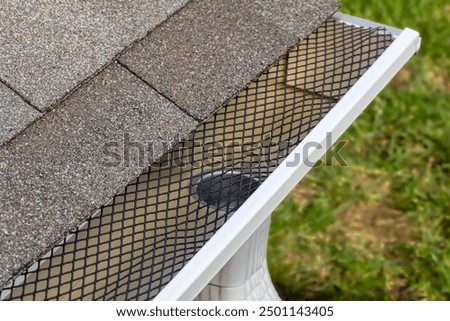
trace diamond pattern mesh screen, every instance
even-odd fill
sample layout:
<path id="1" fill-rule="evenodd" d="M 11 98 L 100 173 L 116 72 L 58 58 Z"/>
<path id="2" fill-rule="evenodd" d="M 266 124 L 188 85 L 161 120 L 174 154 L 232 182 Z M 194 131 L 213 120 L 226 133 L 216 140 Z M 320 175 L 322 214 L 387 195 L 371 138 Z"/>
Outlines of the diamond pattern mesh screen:
<path id="1" fill-rule="evenodd" d="M 271 173 L 328 112 L 390 44 L 393 38 L 382 29 L 364 29 L 329 20 L 284 56 L 188 137 L 131 183 L 122 192 L 31 266 L 3 288 L 0 298 L 4 300 L 148 300 L 153 298 L 202 247 L 233 213 Z"/>

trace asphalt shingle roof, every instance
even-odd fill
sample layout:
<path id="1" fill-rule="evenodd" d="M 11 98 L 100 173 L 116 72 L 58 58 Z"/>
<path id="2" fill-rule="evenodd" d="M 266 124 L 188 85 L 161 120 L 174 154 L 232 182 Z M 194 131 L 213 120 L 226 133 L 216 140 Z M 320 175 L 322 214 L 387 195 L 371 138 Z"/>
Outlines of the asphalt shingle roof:
<path id="1" fill-rule="evenodd" d="M 95 73 L 125 48 L 154 28 L 187 2 L 187 0 L 171 0 L 95 1 L 73 0 L 69 1 L 5 0 L 0 5 L 0 56 L 2 60 L 0 67 L 0 79 L 12 86 L 24 97 L 40 110 L 44 111 L 60 100 L 81 82 Z"/>
<path id="2" fill-rule="evenodd" d="M 290 48 L 312 31 L 339 7 L 334 0 L 273 1 L 265 0 L 236 1 L 232 0 L 191 1 L 181 9 L 186 0 L 162 1 L 74 1 L 68 2 L 12 1 L 7 0 L 0 9 L 0 287 L 17 273 L 47 251 L 67 233 L 109 200 L 150 163 L 169 150 L 174 143 L 185 136 Z M 139 163 L 133 158 L 128 166 L 126 154 L 134 155 L 143 147 L 145 158 Z M 135 42 L 123 56 L 120 51 Z"/>
<path id="3" fill-rule="evenodd" d="M 272 63 L 290 47 L 313 31 L 317 26 L 317 21 L 324 21 L 335 7 L 328 1 L 289 1 L 215 0 L 206 2 L 194 1 L 190 3 L 178 14 L 167 21 L 120 58 L 120 61 L 162 93 L 177 103 L 198 119 L 205 120 L 239 90 L 248 83 L 267 66 Z M 329 10 L 316 10 L 320 3 Z M 290 17 L 286 22 L 282 17 Z"/>

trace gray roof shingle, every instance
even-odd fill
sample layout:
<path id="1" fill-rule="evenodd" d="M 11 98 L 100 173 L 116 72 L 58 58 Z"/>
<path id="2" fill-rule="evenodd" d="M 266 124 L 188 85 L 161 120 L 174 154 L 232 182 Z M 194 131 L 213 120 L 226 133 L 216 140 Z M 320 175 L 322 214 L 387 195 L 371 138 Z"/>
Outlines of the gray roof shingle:
<path id="1" fill-rule="evenodd" d="M 131 180 L 138 176 L 146 165 L 162 155 L 179 137 L 180 133 L 189 133 L 199 124 L 122 67 L 113 64 L 84 86 L 57 108 L 44 117 L 5 147 L 0 182 L 0 284 L 7 280 L 17 269 L 34 259 L 97 208 L 104 204 Z M 138 155 L 138 148 L 134 146 L 139 143 L 146 148 L 150 143 L 153 148 L 140 163 L 132 156 L 128 166 L 122 156 L 127 151 L 122 147 L 125 139 L 130 142 L 128 155 Z"/>
<path id="2" fill-rule="evenodd" d="M 38 111 L 30 106 L 19 96 L 6 86 L 0 82 L 0 146 L 7 142 L 41 115 Z"/>

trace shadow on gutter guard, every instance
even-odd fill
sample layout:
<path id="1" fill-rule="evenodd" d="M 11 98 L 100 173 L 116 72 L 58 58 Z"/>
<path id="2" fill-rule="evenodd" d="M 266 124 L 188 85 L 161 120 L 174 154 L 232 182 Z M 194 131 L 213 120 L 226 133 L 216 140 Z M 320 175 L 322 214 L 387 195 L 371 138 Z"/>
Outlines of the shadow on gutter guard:
<path id="1" fill-rule="evenodd" d="M 331 109 L 392 42 L 392 37 L 383 28 L 363 28 L 349 25 L 330 19 L 264 73 L 171 151 L 128 186 L 108 204 L 2 289 L 0 296 L 1 300 L 149 300 L 156 296 L 258 187 Z"/>

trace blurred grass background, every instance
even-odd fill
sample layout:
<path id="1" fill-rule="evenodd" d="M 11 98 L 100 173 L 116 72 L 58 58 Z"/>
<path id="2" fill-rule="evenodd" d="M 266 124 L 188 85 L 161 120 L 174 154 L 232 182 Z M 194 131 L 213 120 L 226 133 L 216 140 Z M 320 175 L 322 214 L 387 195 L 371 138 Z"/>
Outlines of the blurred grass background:
<path id="1" fill-rule="evenodd" d="M 349 167 L 319 167 L 312 170 L 277 209 L 273 216 L 268 254 L 269 266 L 274 283 L 283 299 L 294 300 L 450 300 L 450 93 L 450 60 L 448 56 L 450 49 L 450 3 L 446 0 L 379 0 L 375 1 L 343 0 L 341 11 L 400 28 L 409 27 L 420 32 L 422 37 L 422 49 L 383 91 L 346 133 L 341 139 L 348 141 L 341 153 Z"/>

